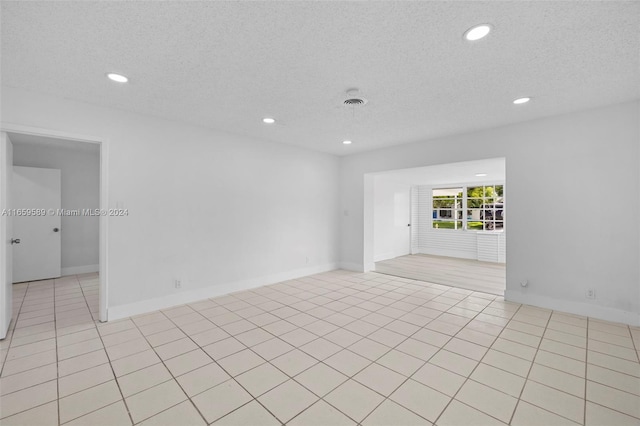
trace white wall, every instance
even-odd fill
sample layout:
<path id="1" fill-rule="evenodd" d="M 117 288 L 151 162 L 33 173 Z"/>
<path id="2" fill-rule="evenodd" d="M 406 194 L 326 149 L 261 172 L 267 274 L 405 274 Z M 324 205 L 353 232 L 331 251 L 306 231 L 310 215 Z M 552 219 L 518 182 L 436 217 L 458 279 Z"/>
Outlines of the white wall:
<path id="1" fill-rule="evenodd" d="M 12 257 L 11 240 L 14 238 L 11 232 L 12 226 L 12 217 L 9 215 L 4 215 L 0 214 L 0 339 L 5 339 L 13 316 L 17 318 L 17 312 L 13 312 L 12 283 Z M 12 178 L 13 148 L 12 142 L 5 132 L 0 132 L 0 211 L 7 209 L 13 208 L 10 191 Z"/>
<path id="2" fill-rule="evenodd" d="M 128 208 L 130 216 L 110 218 L 108 226 L 109 319 L 220 294 L 334 268 L 338 259 L 338 195 L 339 161 L 336 157 L 285 145 L 217 132 L 209 129 L 61 99 L 12 88 L 2 87 L 2 122 L 94 136 L 109 140 L 108 193 L 110 207 Z M 183 280 L 182 290 L 174 289 L 174 281 L 177 277 Z"/>
<path id="3" fill-rule="evenodd" d="M 364 200 L 365 174 L 390 170 L 487 158 L 506 157 L 509 198 L 507 282 L 507 299 L 640 325 L 640 228 L 635 218 L 640 207 L 639 102 L 628 103 L 350 156 L 341 159 L 284 145 L 216 132 L 208 129 L 79 103 L 11 88 L 2 87 L 2 122 L 96 136 L 109 140 L 109 205 L 129 208 L 130 217 L 109 219 L 109 302 L 111 318 L 243 288 L 332 268 L 339 258 L 343 266 L 363 270 L 365 233 Z M 558 214 L 551 220 L 541 219 L 536 202 L 553 192 Z M 623 200 L 629 216 L 613 221 L 609 202 L 594 202 L 594 193 L 610 200 Z M 175 289 L 172 281 L 179 276 L 186 282 L 181 291 Z M 596 300 L 584 299 L 587 287 L 596 289 Z M 528 278 L 530 286 L 522 289 L 518 281 Z"/>
<path id="4" fill-rule="evenodd" d="M 61 169 L 61 208 L 70 210 L 99 209 L 99 175 L 100 160 L 97 146 L 92 149 L 76 149 L 61 147 L 42 146 L 16 143 L 14 147 L 14 165 L 19 166 Z M 61 236 L 62 274 L 65 275 L 98 271 L 99 255 L 99 216 L 62 216 L 61 221 Z"/>
<path id="5" fill-rule="evenodd" d="M 511 300 L 640 325 L 640 275 L 638 267 L 640 256 L 640 229 L 636 217 L 640 207 L 639 144 L 640 138 L 638 101 L 512 125 L 494 129 L 449 137 L 344 157 L 341 164 L 341 201 L 344 214 L 341 219 L 341 258 L 343 267 L 363 270 L 365 255 L 362 242 L 368 243 L 365 229 L 372 229 L 365 216 L 365 174 L 383 171 L 495 157 L 505 157 L 509 193 L 507 247 L 507 298 Z M 553 194 L 556 214 L 543 217 L 538 202 Z M 627 215 L 612 219 L 610 203 L 604 200 L 623 200 Z M 594 300 L 585 299 L 587 288 L 594 288 L 598 297 Z M 519 281 L 529 279 L 529 288 L 520 288 Z"/>
<path id="6" fill-rule="evenodd" d="M 383 176 L 375 176 L 374 199 L 374 262 L 410 254 L 410 229 L 407 225 L 410 221 L 410 194 L 411 186 L 407 184 L 396 183 Z"/>

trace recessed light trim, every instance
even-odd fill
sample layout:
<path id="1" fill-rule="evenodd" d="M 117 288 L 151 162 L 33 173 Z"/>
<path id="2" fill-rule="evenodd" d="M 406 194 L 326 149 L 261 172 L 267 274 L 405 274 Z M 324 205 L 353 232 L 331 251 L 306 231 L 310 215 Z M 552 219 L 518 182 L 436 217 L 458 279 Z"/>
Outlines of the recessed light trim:
<path id="1" fill-rule="evenodd" d="M 493 27 L 489 24 L 480 24 L 475 26 L 474 26 L 467 30 L 464 34 L 464 39 L 471 42 L 477 41 L 487 36 L 491 31 Z"/>
<path id="2" fill-rule="evenodd" d="M 126 83 L 130 80 L 125 76 L 120 74 L 114 73 L 108 73 L 106 74 L 109 79 L 115 82 L 122 83 Z"/>
<path id="3" fill-rule="evenodd" d="M 274 118 L 266 117 L 261 121 L 266 124 L 273 124 L 275 123 L 275 119 Z"/>
<path id="4" fill-rule="evenodd" d="M 484 177 L 488 175 L 487 173 L 476 173 L 475 176 L 478 177 Z"/>
<path id="5" fill-rule="evenodd" d="M 352 141 L 351 140 L 345 140 L 342 142 L 344 145 L 348 145 L 352 144 Z"/>
<path id="6" fill-rule="evenodd" d="M 514 104 L 518 105 L 527 103 L 532 99 L 529 97 L 521 97 L 523 98 L 518 98 L 513 101 L 513 105 Z"/>

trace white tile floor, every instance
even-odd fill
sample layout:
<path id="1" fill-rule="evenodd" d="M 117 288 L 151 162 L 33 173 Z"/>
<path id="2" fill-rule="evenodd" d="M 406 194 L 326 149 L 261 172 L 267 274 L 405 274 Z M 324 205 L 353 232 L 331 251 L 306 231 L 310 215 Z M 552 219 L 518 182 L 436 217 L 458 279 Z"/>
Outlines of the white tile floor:
<path id="1" fill-rule="evenodd" d="M 199 425 L 430 425 L 640 425 L 640 329 L 507 302 L 496 296 L 373 273 L 363 274 L 334 271 L 105 324 L 96 323 L 98 283 L 95 275 L 66 277 L 58 280 L 15 285 L 14 291 L 17 322 L 9 337 L 0 343 L 2 361 L 0 423 L 4 425 Z"/>

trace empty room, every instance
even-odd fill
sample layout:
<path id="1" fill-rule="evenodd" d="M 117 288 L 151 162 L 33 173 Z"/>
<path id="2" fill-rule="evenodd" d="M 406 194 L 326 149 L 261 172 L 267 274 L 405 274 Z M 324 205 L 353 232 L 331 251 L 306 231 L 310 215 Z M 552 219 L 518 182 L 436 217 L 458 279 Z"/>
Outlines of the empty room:
<path id="1" fill-rule="evenodd" d="M 1 1 L 0 6 L 0 421 L 1 425 L 248 425 L 618 426 L 640 424 L 640 223 L 631 216 L 640 210 L 640 3 L 633 1 L 186 1 Z"/>

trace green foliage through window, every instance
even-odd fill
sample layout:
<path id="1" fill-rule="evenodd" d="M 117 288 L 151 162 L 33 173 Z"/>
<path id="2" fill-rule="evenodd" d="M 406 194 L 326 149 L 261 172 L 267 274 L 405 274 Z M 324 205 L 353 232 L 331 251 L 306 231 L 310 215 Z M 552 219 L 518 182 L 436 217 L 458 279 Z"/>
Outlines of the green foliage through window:
<path id="1" fill-rule="evenodd" d="M 441 229 L 470 230 L 504 230 L 505 217 L 504 212 L 504 185 L 495 185 L 481 185 L 465 187 L 443 188 L 435 188 L 432 192 L 432 218 L 433 228 Z"/>

